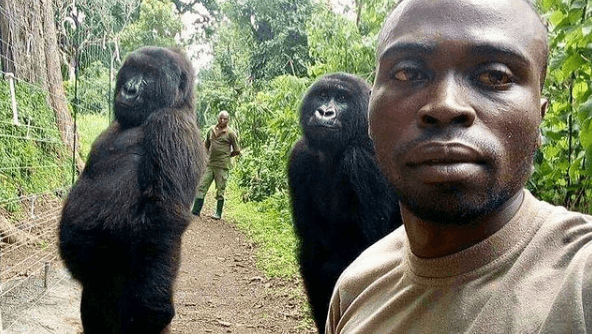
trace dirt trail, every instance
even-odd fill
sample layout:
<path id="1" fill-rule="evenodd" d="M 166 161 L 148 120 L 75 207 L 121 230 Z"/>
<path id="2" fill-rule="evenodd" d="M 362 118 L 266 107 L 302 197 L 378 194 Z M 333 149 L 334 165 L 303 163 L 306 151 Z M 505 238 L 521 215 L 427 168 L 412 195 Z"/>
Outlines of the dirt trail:
<path id="1" fill-rule="evenodd" d="M 305 296 L 302 287 L 294 281 L 275 279 L 267 279 L 256 267 L 254 246 L 232 225 L 222 220 L 214 220 L 202 214 L 202 217 L 196 218 L 185 233 L 182 248 L 182 261 L 177 283 L 175 301 L 177 314 L 172 323 L 173 333 L 271 333 L 275 334 L 286 333 L 316 333 L 311 326 L 303 321 Z"/>
<path id="2" fill-rule="evenodd" d="M 175 297 L 176 315 L 172 323 L 172 332 L 176 334 L 212 333 L 267 334 L 295 333 L 302 334 L 316 333 L 311 323 L 303 320 L 306 299 L 301 284 L 293 280 L 281 279 L 269 279 L 256 268 L 254 245 L 247 240 L 245 236 L 232 225 L 222 220 L 215 220 L 203 216 L 194 219 L 183 237 L 181 266 L 177 280 Z M 42 333 L 81 334 L 79 308 L 81 288 L 68 276 L 59 262 L 53 264 L 50 279 L 52 288 L 46 291 L 41 300 L 31 303 L 35 296 L 43 294 L 42 279 L 34 278 L 22 287 L 1 298 L 0 303 L 5 334 L 22 333 Z M 31 252 L 37 251 L 32 247 Z"/>

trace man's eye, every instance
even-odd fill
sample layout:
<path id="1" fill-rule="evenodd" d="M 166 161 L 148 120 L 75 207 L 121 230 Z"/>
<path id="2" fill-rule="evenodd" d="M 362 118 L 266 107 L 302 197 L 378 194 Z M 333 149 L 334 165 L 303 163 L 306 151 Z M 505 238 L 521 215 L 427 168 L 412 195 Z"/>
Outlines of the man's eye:
<path id="1" fill-rule="evenodd" d="M 423 81 L 427 80 L 427 76 L 425 75 L 421 72 L 415 69 L 403 69 L 396 71 L 394 74 L 394 78 L 399 81 Z"/>
<path id="2" fill-rule="evenodd" d="M 498 88 L 503 88 L 514 82 L 513 78 L 511 74 L 504 71 L 493 70 L 483 72 L 478 75 L 478 79 L 479 83 L 484 84 L 482 85 Z"/>

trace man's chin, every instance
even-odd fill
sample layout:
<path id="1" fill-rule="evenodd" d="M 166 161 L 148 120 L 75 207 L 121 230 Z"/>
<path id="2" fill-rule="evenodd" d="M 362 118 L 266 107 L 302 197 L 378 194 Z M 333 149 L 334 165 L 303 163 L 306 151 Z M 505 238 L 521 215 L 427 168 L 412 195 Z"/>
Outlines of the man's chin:
<path id="1" fill-rule="evenodd" d="M 402 204 L 414 215 L 420 219 L 442 225 L 449 225 L 464 226 L 479 223 L 479 218 L 487 216 L 502 206 L 511 197 L 504 193 L 476 195 L 468 196 L 460 192 L 455 193 L 439 194 L 436 198 L 433 193 L 431 196 L 406 196 L 402 193 L 401 200 Z"/>

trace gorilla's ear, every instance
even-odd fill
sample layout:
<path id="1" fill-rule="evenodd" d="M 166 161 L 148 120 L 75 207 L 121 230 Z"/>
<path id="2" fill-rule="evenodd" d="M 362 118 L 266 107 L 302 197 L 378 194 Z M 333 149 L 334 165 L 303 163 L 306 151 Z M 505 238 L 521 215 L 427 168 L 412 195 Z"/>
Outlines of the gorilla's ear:
<path id="1" fill-rule="evenodd" d="M 180 92 L 183 92 L 183 96 L 186 93 L 187 85 L 188 78 L 186 73 L 184 72 L 186 71 L 181 71 L 181 75 L 180 80 L 179 87 L 178 87 Z"/>
<path id="2" fill-rule="evenodd" d="M 190 96 L 191 89 L 189 89 L 188 84 L 189 78 L 187 74 L 183 69 L 180 76 L 179 81 L 179 83 L 177 89 L 177 102 L 175 103 L 182 103 L 186 102 L 188 98 L 190 98 L 189 94 Z"/>

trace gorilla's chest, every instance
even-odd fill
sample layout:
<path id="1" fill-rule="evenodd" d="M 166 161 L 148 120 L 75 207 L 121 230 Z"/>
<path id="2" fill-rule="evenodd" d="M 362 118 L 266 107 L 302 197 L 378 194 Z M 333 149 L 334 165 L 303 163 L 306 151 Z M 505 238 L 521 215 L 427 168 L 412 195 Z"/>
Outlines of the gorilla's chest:
<path id="1" fill-rule="evenodd" d="M 103 142 L 99 143 L 91 154 L 89 162 L 93 168 L 89 172 L 93 177 L 112 178 L 117 178 L 121 180 L 127 178 L 135 178 L 136 172 L 144 154 L 142 143 L 144 139 L 144 135 L 141 128 L 135 128 L 120 132 L 117 136 L 113 136 Z"/>
<path id="2" fill-rule="evenodd" d="M 315 184 L 315 192 L 313 192 L 313 200 L 322 212 L 331 212 L 334 219 L 340 219 L 340 215 L 350 215 L 358 200 L 350 182 L 350 178 L 341 166 L 340 161 L 336 163 L 332 162 L 326 161 L 326 157 L 319 157 L 319 162 L 311 174 L 313 180 L 308 184 Z M 343 208 L 347 208 L 344 212 Z"/>

